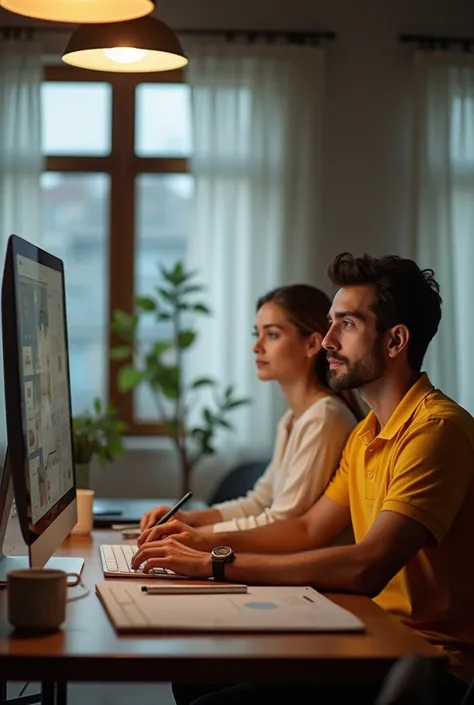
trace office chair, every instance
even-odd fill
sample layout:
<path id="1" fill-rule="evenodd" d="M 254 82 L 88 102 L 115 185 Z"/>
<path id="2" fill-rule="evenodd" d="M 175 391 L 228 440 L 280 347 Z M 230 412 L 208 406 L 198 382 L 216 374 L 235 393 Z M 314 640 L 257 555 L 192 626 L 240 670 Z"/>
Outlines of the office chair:
<path id="1" fill-rule="evenodd" d="M 425 658 L 412 656 L 399 659 L 392 667 L 385 679 L 374 705 L 432 705 L 436 703 L 441 703 L 437 685 L 437 669 L 434 663 Z M 474 679 L 469 686 L 462 700 L 455 700 L 460 705 L 474 705 Z M 441 705 L 455 705 L 452 703 L 445 703 L 444 698 Z"/>
<path id="2" fill-rule="evenodd" d="M 433 663 L 428 659 L 416 656 L 412 656 L 399 659 L 393 665 L 385 679 L 374 705 L 432 705 L 435 701 L 436 672 Z"/>
<path id="3" fill-rule="evenodd" d="M 470 685 L 461 704 L 462 705 L 474 705 L 474 680 L 473 680 Z"/>
<path id="4" fill-rule="evenodd" d="M 208 502 L 211 507 L 214 504 L 241 497 L 245 495 L 255 484 L 258 478 L 262 475 L 270 461 L 255 460 L 255 461 L 246 462 L 233 468 L 223 479 L 214 491 Z"/>

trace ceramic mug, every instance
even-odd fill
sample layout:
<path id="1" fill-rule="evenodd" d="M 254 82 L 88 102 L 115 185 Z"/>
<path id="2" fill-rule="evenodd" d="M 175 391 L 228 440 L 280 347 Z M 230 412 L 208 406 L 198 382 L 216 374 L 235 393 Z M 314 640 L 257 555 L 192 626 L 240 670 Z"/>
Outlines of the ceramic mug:
<path id="1" fill-rule="evenodd" d="M 95 492 L 89 489 L 76 489 L 76 495 L 77 511 L 78 521 L 71 531 L 71 535 L 89 535 L 93 528 L 93 503 Z"/>
<path id="2" fill-rule="evenodd" d="M 15 628 L 39 632 L 55 631 L 64 623 L 66 615 L 67 588 L 77 586 L 81 581 L 80 575 L 75 573 L 67 573 L 61 570 L 44 568 L 14 569 L 7 574 L 8 612 L 8 620 Z"/>

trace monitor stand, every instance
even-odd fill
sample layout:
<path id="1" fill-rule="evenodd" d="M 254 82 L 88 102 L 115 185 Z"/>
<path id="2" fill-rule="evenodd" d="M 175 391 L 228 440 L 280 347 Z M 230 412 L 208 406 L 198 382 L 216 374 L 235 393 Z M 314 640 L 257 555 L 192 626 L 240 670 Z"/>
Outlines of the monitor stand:
<path id="1" fill-rule="evenodd" d="M 31 567 L 27 548 L 23 538 L 14 502 L 13 489 L 10 466 L 7 452 L 0 481 L 0 585 L 7 583 L 7 572 L 16 569 L 27 569 Z M 76 573 L 80 574 L 85 561 L 79 557 L 70 557 L 52 556 L 43 567 L 61 570 L 70 573 Z M 13 555 L 5 554 L 5 548 L 8 543 L 9 549 L 14 551 Z M 8 542 L 5 541 L 8 528 Z M 16 554 L 17 549 L 21 553 Z"/>

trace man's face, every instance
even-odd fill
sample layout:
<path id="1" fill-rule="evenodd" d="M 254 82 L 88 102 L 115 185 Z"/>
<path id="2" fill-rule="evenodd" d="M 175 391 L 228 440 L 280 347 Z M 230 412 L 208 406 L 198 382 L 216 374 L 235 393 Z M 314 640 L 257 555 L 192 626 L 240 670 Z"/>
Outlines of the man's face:
<path id="1" fill-rule="evenodd" d="M 327 352 L 327 356 L 330 368 L 329 375 L 329 383 L 331 388 L 336 391 L 361 388 L 381 378 L 387 368 L 387 362 L 384 352 L 384 335 L 377 331 L 375 314 L 373 308 L 375 297 L 374 288 L 368 284 L 341 288 L 334 298 L 329 314 L 330 328 L 322 343 Z"/>

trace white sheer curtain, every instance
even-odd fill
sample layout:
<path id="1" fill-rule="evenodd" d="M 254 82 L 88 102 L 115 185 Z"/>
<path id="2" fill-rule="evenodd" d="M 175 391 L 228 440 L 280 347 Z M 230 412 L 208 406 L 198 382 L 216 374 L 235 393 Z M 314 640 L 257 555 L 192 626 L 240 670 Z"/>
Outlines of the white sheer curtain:
<path id="1" fill-rule="evenodd" d="M 474 57 L 466 55 L 440 54 L 420 54 L 416 59 L 417 135 L 417 194 L 416 255 L 420 265 L 433 267 L 440 283 L 444 305 L 441 325 L 427 355 L 426 367 L 434 383 L 474 414 L 474 377 L 472 371 L 472 351 L 474 347 L 473 302 L 474 296 Z"/>
<path id="2" fill-rule="evenodd" d="M 259 383 L 256 378 L 251 338 L 257 298 L 271 288 L 282 284 L 305 282 L 326 286 L 325 269 L 317 258 L 320 224 L 322 125 L 324 95 L 324 52 L 316 47 L 222 44 L 190 45 L 188 77 L 192 90 L 194 141 L 193 171 L 196 185 L 196 210 L 194 226 L 190 236 L 189 263 L 205 284 L 213 315 L 203 324 L 201 338 L 190 359 L 190 374 L 212 375 L 224 384 L 234 384 L 238 395 L 251 397 L 254 403 L 235 414 L 236 433 L 225 435 L 226 444 L 236 443 L 252 454 L 269 452 L 273 443 L 276 422 L 284 408 L 284 402 L 274 385 Z"/>
<path id="3" fill-rule="evenodd" d="M 5 38 L 0 40 L 0 240 L 2 269 L 6 242 L 9 235 L 13 233 L 38 243 L 41 233 L 40 177 L 42 168 L 40 124 L 40 88 L 42 76 L 41 48 L 34 40 Z M 3 386 L 1 382 L 0 387 L 0 448 L 5 444 L 5 424 Z M 0 354 L 0 375 L 3 380 L 3 362 Z"/>

